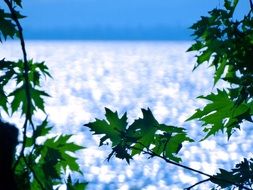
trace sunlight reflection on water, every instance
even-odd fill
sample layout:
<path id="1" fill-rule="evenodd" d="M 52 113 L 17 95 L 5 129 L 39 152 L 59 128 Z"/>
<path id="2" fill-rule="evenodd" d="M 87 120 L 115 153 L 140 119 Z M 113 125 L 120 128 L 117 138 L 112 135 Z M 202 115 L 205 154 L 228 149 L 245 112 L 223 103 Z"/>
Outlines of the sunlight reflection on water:
<path id="1" fill-rule="evenodd" d="M 159 122 L 164 122 L 171 125 L 184 126 L 189 132 L 190 136 L 198 140 L 203 137 L 199 124 L 192 122 L 184 123 L 185 119 L 190 116 L 197 107 L 203 105 L 203 101 L 194 99 L 199 95 L 208 93 L 212 88 L 211 72 L 204 66 L 191 73 L 195 60 L 193 54 L 185 53 L 186 49 L 190 46 L 190 42 L 84 42 L 74 41 L 70 42 L 64 41 L 29 41 L 27 45 L 29 57 L 37 61 L 46 61 L 54 80 L 47 79 L 44 84 L 45 88 L 52 97 L 47 99 L 46 110 L 52 123 L 56 126 L 54 130 L 58 133 L 64 132 L 78 134 L 73 137 L 74 141 L 87 147 L 84 151 L 80 152 L 78 156 L 85 176 L 90 183 L 89 189 L 180 189 L 194 184 L 197 180 L 202 178 L 198 176 L 166 164 L 158 159 L 147 160 L 143 155 L 136 158 L 130 166 L 120 160 L 113 159 L 109 164 L 105 160 L 110 150 L 106 148 L 97 148 L 99 137 L 94 137 L 82 125 L 96 118 L 103 118 L 105 106 L 122 114 L 127 110 L 130 124 L 136 118 L 141 116 L 140 108 L 150 107 Z M 203 142 L 184 147 L 181 152 L 184 164 L 211 174 L 217 171 L 219 167 L 231 167 L 242 158 L 236 153 L 240 152 L 241 156 L 248 156 L 252 141 L 241 138 L 247 135 L 243 132 L 238 132 L 232 139 L 233 145 L 227 145 L 226 139 L 221 135 Z M 21 57 L 18 44 L 14 42 L 5 44 L 0 54 L 0 58 L 17 59 Z M 41 119 L 45 117 L 42 113 L 38 113 L 36 118 Z"/>

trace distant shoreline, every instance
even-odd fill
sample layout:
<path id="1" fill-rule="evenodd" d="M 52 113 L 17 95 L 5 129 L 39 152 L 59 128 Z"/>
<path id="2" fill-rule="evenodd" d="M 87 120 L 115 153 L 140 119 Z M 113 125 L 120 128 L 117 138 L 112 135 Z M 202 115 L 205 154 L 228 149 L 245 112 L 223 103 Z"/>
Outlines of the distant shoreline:
<path id="1" fill-rule="evenodd" d="M 98 41 L 186 41 L 193 40 L 190 29 L 188 30 L 184 28 L 162 28 L 156 27 L 158 28 L 144 29 L 140 28 L 140 29 L 136 28 L 132 29 L 121 29 L 101 28 L 95 29 L 97 28 L 68 28 L 60 29 L 46 28 L 39 30 L 40 29 L 31 28 L 27 27 L 27 28 L 24 32 L 26 39 L 33 40 L 75 40 Z"/>
<path id="2" fill-rule="evenodd" d="M 33 38 L 35 39 L 29 38 L 25 38 L 25 40 L 27 43 L 32 42 L 46 42 L 65 43 L 63 42 L 70 43 L 80 43 L 84 42 L 91 43 L 193 43 L 193 40 L 185 39 L 187 40 L 180 39 L 182 40 L 155 40 L 137 39 L 139 40 L 119 39 L 112 39 L 114 40 L 106 39 L 47 39 Z M 4 45 L 6 43 L 19 43 L 19 40 L 17 39 L 8 39 L 5 41 L 3 41 L 2 45 Z"/>

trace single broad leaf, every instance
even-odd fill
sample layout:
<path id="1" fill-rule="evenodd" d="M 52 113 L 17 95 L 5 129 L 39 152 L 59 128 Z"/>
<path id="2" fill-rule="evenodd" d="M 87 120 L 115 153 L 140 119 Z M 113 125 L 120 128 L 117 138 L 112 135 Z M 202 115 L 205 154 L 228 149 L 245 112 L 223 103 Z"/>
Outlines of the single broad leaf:
<path id="1" fill-rule="evenodd" d="M 225 128 L 227 135 L 229 139 L 234 129 L 239 128 L 240 124 L 244 118 L 245 120 L 249 117 L 250 111 L 250 106 L 247 104 L 243 103 L 239 105 L 236 105 L 234 101 L 230 98 L 229 94 L 224 90 L 223 91 L 219 90 L 218 90 L 217 94 L 211 93 L 210 95 L 206 96 L 202 96 L 198 97 L 209 101 L 211 101 L 201 110 L 202 109 L 197 109 L 195 113 L 189 118 L 185 121 L 196 119 L 202 122 L 202 127 L 204 127 L 203 131 L 207 133 L 204 139 L 212 135 L 215 135 L 218 131 L 222 131 L 223 132 Z"/>
<path id="2" fill-rule="evenodd" d="M 47 178 L 52 179 L 60 179 L 61 170 L 57 169 L 56 165 L 57 165 L 62 158 L 60 151 L 56 149 L 49 147 L 47 147 L 47 151 L 45 156 L 44 158 L 44 162 L 42 166 L 43 171 L 47 177 Z"/>
<path id="3" fill-rule="evenodd" d="M 205 61 L 209 61 L 211 57 L 211 55 L 214 53 L 208 49 L 204 51 L 200 53 L 201 54 L 197 56 L 197 61 L 199 65 L 205 62 Z"/>
<path id="4" fill-rule="evenodd" d="M 140 154 L 144 148 L 149 148 L 149 147 L 152 143 L 154 140 L 155 134 L 158 129 L 159 128 L 157 128 L 159 124 L 157 120 L 154 117 L 150 109 L 144 110 L 146 109 L 142 109 L 143 118 L 140 118 L 134 121 L 134 123 L 129 126 L 128 131 L 133 134 L 134 133 L 133 131 L 140 134 L 140 137 L 137 142 L 132 149 L 132 156 L 137 155 L 135 154 Z"/>
<path id="5" fill-rule="evenodd" d="M 44 62 L 40 62 L 40 63 L 33 62 L 32 58 L 31 60 L 28 61 L 30 71 L 29 74 L 29 80 L 36 86 L 40 86 L 41 81 L 39 80 L 41 80 L 41 76 L 47 77 L 48 76 L 52 78 L 52 76 L 50 75 L 48 67 L 46 66 Z"/>
<path id="6" fill-rule="evenodd" d="M 30 137 L 27 137 L 26 140 L 25 146 L 26 148 L 31 147 L 34 145 L 34 138 Z"/>
<path id="7" fill-rule="evenodd" d="M 27 94 L 26 87 L 27 86 L 23 85 L 22 86 L 16 89 L 8 95 L 10 96 L 8 97 L 13 97 L 13 99 L 11 103 L 12 113 L 12 114 L 17 111 L 20 106 L 23 114 L 27 114 L 27 107 L 30 106 L 30 114 L 34 114 L 33 113 L 35 110 L 37 108 L 45 112 L 44 107 L 44 101 L 42 97 L 45 96 L 49 96 L 48 94 L 43 91 L 33 88 L 30 85 L 29 90 L 31 97 L 28 101 L 27 96 L 28 98 Z"/>
<path id="8" fill-rule="evenodd" d="M 218 185 L 222 188 L 226 188 L 232 186 L 232 182 L 234 183 L 237 179 L 240 176 L 235 175 L 235 177 L 232 172 L 227 171 L 223 169 L 220 169 L 220 173 L 218 173 L 215 175 L 213 176 L 216 178 L 211 178 L 210 181 Z M 231 183 L 227 182 L 230 181 L 231 181 Z"/>
<path id="9" fill-rule="evenodd" d="M 34 63 L 36 70 L 38 70 L 42 75 L 51 77 L 52 79 L 52 76 L 50 74 L 49 69 L 45 63 L 46 62 L 42 62 L 38 63 Z"/>
<path id="10" fill-rule="evenodd" d="M 37 126 L 33 134 L 33 138 L 36 139 L 36 138 L 41 136 L 45 136 L 51 131 L 52 127 L 49 127 L 48 124 L 47 117 L 41 124 Z"/>
<path id="11" fill-rule="evenodd" d="M 45 96 L 49 97 L 49 95 L 45 92 L 34 88 L 30 88 L 31 97 L 33 101 L 32 103 L 34 104 L 34 108 L 35 107 L 44 112 L 45 112 L 44 105 L 44 99 L 41 97 Z"/>
<path id="12" fill-rule="evenodd" d="M 41 76 L 39 72 L 38 71 L 34 71 L 29 73 L 29 77 L 28 77 L 30 82 L 33 83 L 34 86 L 40 86 L 40 82 Z"/>
<path id="13" fill-rule="evenodd" d="M 77 158 L 74 157 L 69 154 L 74 153 L 79 150 L 83 149 L 83 147 L 76 144 L 72 142 L 69 142 L 72 135 L 61 135 L 61 136 L 48 139 L 46 141 L 44 144 L 44 146 L 49 147 L 58 151 L 61 159 L 59 159 L 57 165 L 59 169 L 63 169 L 66 171 L 69 166 L 69 169 L 73 171 L 80 172 L 80 168 L 77 162 Z"/>
<path id="14" fill-rule="evenodd" d="M 120 143 L 120 142 L 122 138 L 121 136 L 125 133 L 127 125 L 127 116 L 125 113 L 120 119 L 117 112 L 112 112 L 110 109 L 106 108 L 105 107 L 106 114 L 105 112 L 106 120 L 102 120 L 96 119 L 96 121 L 95 122 L 91 122 L 87 124 L 84 125 L 89 128 L 90 128 L 90 130 L 94 132 L 93 134 L 103 135 L 101 139 L 100 140 L 100 146 L 103 145 L 106 140 L 110 140 L 112 142 L 112 146 L 115 146 Z"/>
<path id="15" fill-rule="evenodd" d="M 53 190 L 53 186 L 52 179 L 53 181 L 52 177 L 53 176 L 55 175 L 56 177 L 57 172 L 54 165 L 51 165 L 44 162 L 46 162 L 45 157 L 40 157 L 40 158 L 39 162 L 33 165 L 33 171 L 36 175 L 37 178 L 41 180 L 40 181 L 41 184 L 38 184 L 37 180 L 34 180 L 28 184 L 31 186 L 31 189 L 40 189 L 41 187 L 41 185 L 46 189 L 51 190 Z M 48 172 L 47 170 L 48 168 Z M 50 175 L 47 175 L 48 174 Z M 52 173 L 52 176 L 51 175 Z M 57 177 L 58 179 L 58 176 Z"/>
<path id="16" fill-rule="evenodd" d="M 182 144 L 187 141 L 189 142 L 193 142 L 193 140 L 188 137 L 187 137 L 186 133 L 181 133 L 173 135 L 169 140 L 167 144 L 166 142 L 164 153 L 164 155 L 171 160 L 175 161 L 176 162 L 180 162 L 181 160 L 181 158 L 175 155 L 179 153 L 179 152 L 182 147 Z"/>
<path id="17" fill-rule="evenodd" d="M 244 160 L 237 164 L 236 165 L 231 171 L 223 170 L 225 169 L 220 169 L 220 172 L 214 175 L 213 178 L 210 179 L 210 181 L 218 185 L 222 188 L 225 188 L 233 186 L 234 184 L 238 184 L 239 189 L 244 189 L 243 186 L 244 185 L 251 184 L 253 176 L 252 171 L 253 173 L 253 164 L 252 159 L 248 160 L 245 157 Z"/>
<path id="18" fill-rule="evenodd" d="M 130 146 L 133 142 L 136 142 L 136 138 L 132 137 L 132 136 L 127 134 L 126 130 L 127 124 L 127 117 L 126 113 L 120 118 L 117 113 L 118 112 L 113 112 L 107 108 L 105 108 L 106 113 L 105 114 L 106 120 L 102 120 L 96 119 L 96 121 L 84 125 L 91 129 L 91 131 L 94 131 L 94 134 L 103 135 L 100 139 L 100 143 L 99 147 L 105 144 L 104 142 L 108 140 L 110 140 L 112 144 L 112 151 L 109 155 L 107 159 L 109 161 L 114 154 L 117 158 L 124 159 L 129 163 L 130 159 L 133 157 L 129 154 L 128 150 Z"/>
<path id="19" fill-rule="evenodd" d="M 187 51 L 187 52 L 194 51 L 198 51 L 205 47 L 205 44 L 204 46 L 203 42 L 197 40 Z"/>
<path id="20" fill-rule="evenodd" d="M 12 114 L 17 111 L 20 106 L 22 109 L 22 114 L 28 113 L 27 112 L 27 98 L 25 88 L 24 86 L 20 86 L 22 87 L 15 89 L 11 94 L 10 92 L 9 97 L 13 97 L 13 99 L 11 103 Z"/>
<path id="21" fill-rule="evenodd" d="M 66 185 L 67 186 L 67 190 L 85 190 L 88 184 L 87 182 L 78 182 L 80 181 L 73 182 L 70 175 L 69 174 Z"/>
<path id="22" fill-rule="evenodd" d="M 154 148 L 153 147 L 152 151 L 159 155 L 161 155 L 167 157 L 167 158 L 176 162 L 180 162 L 181 160 L 181 158 L 176 156 L 179 152 L 184 142 L 193 142 L 193 140 L 187 136 L 187 134 L 183 128 L 172 126 L 167 126 L 163 124 L 160 124 L 158 127 L 161 132 L 164 132 L 161 134 L 156 134 L 154 144 L 153 142 Z"/>
<path id="23" fill-rule="evenodd" d="M 16 73 L 15 71 L 16 63 L 11 61 L 6 61 L 5 59 L 1 59 L 3 60 L 0 60 L 0 69 L 2 72 L 0 75 L 0 84 L 2 87 L 6 85 L 11 79 L 15 77 Z"/>
<path id="24" fill-rule="evenodd" d="M 219 80 L 220 80 L 222 75 L 227 74 L 223 71 L 225 71 L 227 60 L 226 58 L 227 57 L 223 58 L 216 70 L 214 76 L 214 85 L 216 85 Z"/>
<path id="25" fill-rule="evenodd" d="M 7 106 L 8 102 L 8 98 L 5 93 L 1 85 L 0 87 L 0 107 L 2 107 L 4 111 L 8 114 L 8 107 Z"/>
<path id="26" fill-rule="evenodd" d="M 16 28 L 16 25 L 12 23 L 11 19 L 7 18 L 6 17 L 6 16 L 3 10 L 1 8 L 0 11 L 0 40 L 1 42 L 1 34 L 2 34 L 5 40 L 6 40 L 8 36 L 12 38 L 14 38 L 14 37 L 18 32 Z M 1 16 L 1 15 L 5 15 L 3 16 Z"/>
<path id="27" fill-rule="evenodd" d="M 22 8 L 22 0 L 14 0 L 14 1 L 18 6 Z"/>
<path id="28" fill-rule="evenodd" d="M 158 127 L 158 129 L 164 132 L 169 133 L 185 133 L 185 129 L 180 127 L 172 126 L 171 125 L 159 124 Z"/>
<path id="29" fill-rule="evenodd" d="M 105 115 L 111 126 L 115 130 L 120 132 L 125 130 L 126 129 L 127 121 L 127 117 L 125 113 L 122 117 L 123 118 L 119 118 L 117 112 L 112 112 L 110 109 L 106 108 L 105 109 L 106 112 Z"/>

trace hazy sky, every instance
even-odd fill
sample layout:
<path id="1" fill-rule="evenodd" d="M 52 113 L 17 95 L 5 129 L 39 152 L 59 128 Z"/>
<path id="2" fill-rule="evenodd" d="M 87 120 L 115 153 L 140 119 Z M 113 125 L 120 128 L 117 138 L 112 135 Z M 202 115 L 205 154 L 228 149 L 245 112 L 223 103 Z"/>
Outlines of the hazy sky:
<path id="1" fill-rule="evenodd" d="M 46 37 L 53 38 L 68 38 L 72 36 L 81 37 L 86 35 L 97 34 L 99 35 L 109 33 L 113 33 L 117 36 L 117 31 L 124 35 L 127 33 L 142 31 L 142 32 L 149 31 L 149 34 L 162 35 L 162 30 L 173 35 L 188 35 L 189 33 L 188 27 L 202 15 L 207 14 L 207 11 L 213 8 L 222 6 L 223 0 L 31 0 L 23 0 L 24 6 L 23 13 L 29 17 L 25 19 L 24 24 L 28 36 L 35 38 L 37 37 L 46 38 Z M 248 5 L 248 0 L 240 0 L 244 10 Z M 159 32 L 159 27 L 161 31 Z"/>

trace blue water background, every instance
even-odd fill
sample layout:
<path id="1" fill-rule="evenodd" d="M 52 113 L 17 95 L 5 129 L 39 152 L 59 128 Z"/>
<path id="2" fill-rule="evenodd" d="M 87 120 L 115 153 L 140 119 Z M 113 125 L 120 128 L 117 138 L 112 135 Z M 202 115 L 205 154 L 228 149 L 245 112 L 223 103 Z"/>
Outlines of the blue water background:
<path id="1" fill-rule="evenodd" d="M 50 122 L 55 126 L 53 134 L 64 133 L 71 133 L 76 134 L 72 140 L 88 148 L 78 153 L 78 158 L 86 179 L 90 181 L 89 189 L 120 189 L 124 190 L 131 189 L 181 189 L 205 178 L 168 164 L 158 159 L 149 159 L 144 155 L 138 156 L 129 166 L 122 160 L 113 159 L 108 163 L 105 159 L 111 149 L 97 147 L 100 138 L 94 136 L 82 125 L 95 119 L 104 117 L 104 106 L 116 111 L 120 114 L 128 111 L 129 123 L 141 116 L 141 108 L 150 108 L 159 122 L 186 128 L 193 139 L 200 140 L 203 136 L 200 123 L 190 122 L 183 122 L 198 108 L 205 104 L 195 97 L 213 91 L 212 70 L 205 65 L 193 72 L 192 69 L 196 61 L 194 54 L 186 52 L 192 42 L 175 42 L 171 41 L 163 42 L 91 41 L 27 41 L 28 57 L 38 62 L 43 61 L 49 66 L 53 79 L 48 78 L 43 84 L 44 89 L 52 96 L 46 100 L 46 109 Z M 239 131 L 231 138 L 230 142 L 221 134 L 206 141 L 184 146 L 180 154 L 183 159 L 182 163 L 189 166 L 211 174 L 217 172 L 220 167 L 228 169 L 245 156 L 250 157 L 251 153 L 252 141 L 249 137 L 253 132 L 248 126 L 246 132 Z M 16 60 L 22 56 L 18 42 L 9 42 L 1 45 L 0 58 Z M 38 112 L 35 117 L 39 120 L 45 119 L 44 113 Z M 22 125 L 22 120 L 18 115 L 14 115 L 16 123 Z M 201 189 L 206 189 L 208 185 L 204 184 Z M 217 84 L 221 86 L 225 84 Z"/>

